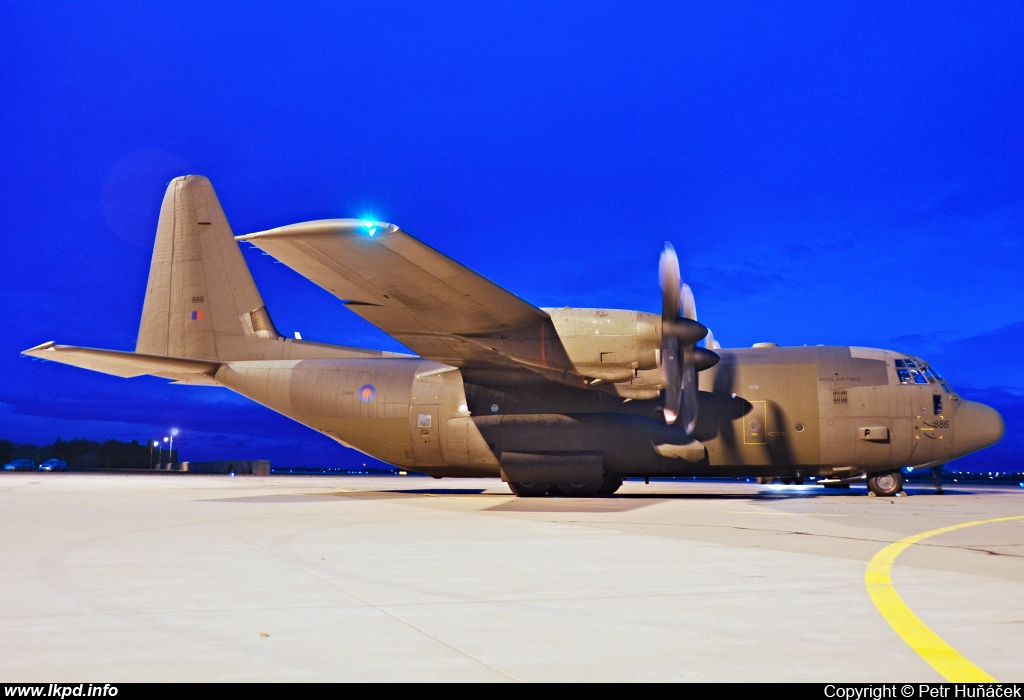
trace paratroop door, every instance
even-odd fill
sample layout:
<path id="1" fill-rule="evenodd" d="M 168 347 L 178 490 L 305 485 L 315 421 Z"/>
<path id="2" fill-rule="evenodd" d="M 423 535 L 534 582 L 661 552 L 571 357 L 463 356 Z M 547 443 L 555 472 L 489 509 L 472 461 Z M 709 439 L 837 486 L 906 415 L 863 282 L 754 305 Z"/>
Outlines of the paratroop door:
<path id="1" fill-rule="evenodd" d="M 413 454 L 416 464 L 422 466 L 439 466 L 443 464 L 440 447 L 439 434 L 440 429 L 438 404 L 414 404 L 411 408 L 411 421 Z"/>

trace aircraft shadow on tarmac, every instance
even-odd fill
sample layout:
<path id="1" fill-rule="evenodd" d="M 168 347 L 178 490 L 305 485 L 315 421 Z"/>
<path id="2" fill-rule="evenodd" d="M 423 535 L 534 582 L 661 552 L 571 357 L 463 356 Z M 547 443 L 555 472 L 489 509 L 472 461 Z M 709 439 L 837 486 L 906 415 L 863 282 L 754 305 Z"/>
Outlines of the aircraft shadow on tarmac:
<path id="1" fill-rule="evenodd" d="M 583 498 L 561 497 L 517 498 L 509 494 L 489 492 L 484 489 L 461 489 L 427 488 L 345 492 L 335 495 L 368 500 L 425 497 L 469 497 L 480 496 L 490 498 L 508 496 L 508 500 L 483 509 L 496 512 L 573 513 L 611 513 L 631 511 L 669 501 L 734 501 L 755 502 L 784 501 L 829 495 L 864 495 L 858 492 L 841 492 L 823 493 L 792 490 L 785 492 L 761 493 L 674 493 L 656 492 L 645 494 L 630 493 L 603 497 Z"/>
<path id="2" fill-rule="evenodd" d="M 361 500 L 399 500 L 429 497 L 508 497 L 509 500 L 486 509 L 492 511 L 525 512 L 616 512 L 632 510 L 667 501 L 718 501 L 775 502 L 824 498 L 868 498 L 862 490 L 789 488 L 784 487 L 776 490 L 747 493 L 669 493 L 663 492 L 618 494 L 604 497 L 582 498 L 561 497 L 517 498 L 510 494 L 492 492 L 487 489 L 437 488 L 334 491 L 316 493 L 278 494 L 215 499 L 207 500 L 240 503 L 279 503 L 320 502 L 340 497 Z M 909 489 L 910 495 L 934 495 L 934 489 L 924 487 Z M 970 495 L 972 491 L 946 488 L 945 496 Z M 884 502 L 895 498 L 883 498 Z"/>

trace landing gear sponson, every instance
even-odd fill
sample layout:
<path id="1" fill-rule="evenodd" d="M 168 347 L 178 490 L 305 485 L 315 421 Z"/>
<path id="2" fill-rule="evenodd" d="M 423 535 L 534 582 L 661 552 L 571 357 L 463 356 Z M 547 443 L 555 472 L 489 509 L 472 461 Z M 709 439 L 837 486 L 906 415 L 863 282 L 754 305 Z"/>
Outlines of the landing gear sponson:
<path id="1" fill-rule="evenodd" d="M 520 497 L 538 497 L 547 495 L 571 497 L 587 497 L 613 495 L 621 486 L 624 480 L 620 477 L 605 475 L 601 482 L 528 482 L 508 482 L 509 487 L 513 494 Z"/>

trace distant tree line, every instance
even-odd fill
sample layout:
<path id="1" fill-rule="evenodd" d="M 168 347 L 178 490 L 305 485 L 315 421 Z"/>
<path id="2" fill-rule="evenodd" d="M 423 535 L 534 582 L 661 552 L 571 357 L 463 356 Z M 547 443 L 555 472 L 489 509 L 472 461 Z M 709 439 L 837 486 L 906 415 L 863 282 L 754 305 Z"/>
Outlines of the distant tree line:
<path id="1" fill-rule="evenodd" d="M 18 444 L 9 440 L 0 439 L 0 459 L 4 463 L 13 459 L 26 458 L 35 460 L 37 464 L 48 459 L 55 458 L 63 460 L 72 468 L 83 468 L 142 469 L 153 468 L 159 462 L 176 462 L 178 458 L 178 449 L 170 453 L 167 449 L 150 448 L 148 443 L 141 444 L 136 440 L 127 443 L 112 439 L 100 442 L 83 438 L 64 440 L 58 437 L 53 443 L 42 446 L 27 444 Z"/>

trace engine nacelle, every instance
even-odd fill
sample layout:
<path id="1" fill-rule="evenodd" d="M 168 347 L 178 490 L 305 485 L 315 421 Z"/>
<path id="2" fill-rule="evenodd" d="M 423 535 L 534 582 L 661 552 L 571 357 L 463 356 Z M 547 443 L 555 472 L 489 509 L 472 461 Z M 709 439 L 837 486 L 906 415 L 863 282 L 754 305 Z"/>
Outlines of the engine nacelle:
<path id="1" fill-rule="evenodd" d="M 616 382 L 632 379 L 638 370 L 649 370 L 658 368 L 658 354 L 661 344 L 661 315 L 644 312 L 608 309 L 549 308 L 544 310 L 548 313 L 572 364 L 582 376 Z"/>

